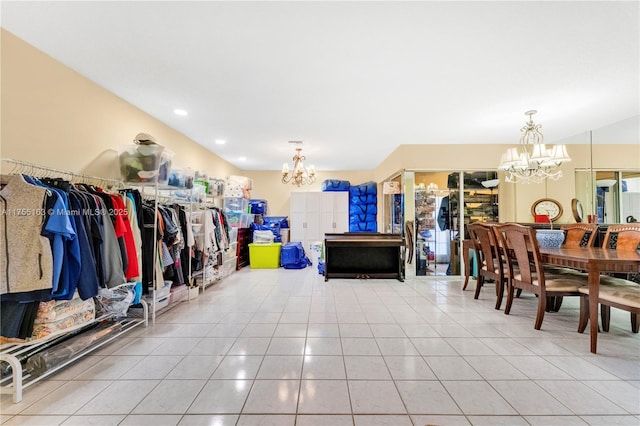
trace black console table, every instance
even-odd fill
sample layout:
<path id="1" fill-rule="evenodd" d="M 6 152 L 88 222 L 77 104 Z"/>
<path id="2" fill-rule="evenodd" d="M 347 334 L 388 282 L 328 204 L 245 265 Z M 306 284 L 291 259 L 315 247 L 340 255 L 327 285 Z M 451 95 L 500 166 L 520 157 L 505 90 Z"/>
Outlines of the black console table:
<path id="1" fill-rule="evenodd" d="M 404 238 L 399 234 L 365 233 L 357 233 L 325 234 L 325 282 L 332 278 L 396 278 L 400 281 L 404 281 L 405 273 L 404 257 L 405 247 Z"/>

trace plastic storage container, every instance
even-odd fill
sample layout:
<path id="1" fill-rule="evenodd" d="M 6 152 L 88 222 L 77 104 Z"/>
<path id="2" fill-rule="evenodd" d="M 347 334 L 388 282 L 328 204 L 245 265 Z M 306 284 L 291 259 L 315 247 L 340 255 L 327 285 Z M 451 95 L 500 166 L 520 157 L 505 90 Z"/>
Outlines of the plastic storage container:
<path id="1" fill-rule="evenodd" d="M 162 155 L 164 151 L 164 147 L 156 144 L 142 145 L 135 144 L 122 148 L 119 153 L 119 161 L 122 180 L 126 182 L 141 183 L 155 183 L 157 179 L 162 159 Z"/>
<path id="2" fill-rule="evenodd" d="M 249 203 L 247 199 L 238 197 L 224 197 L 224 212 L 233 212 L 248 213 L 248 209 Z"/>
<path id="3" fill-rule="evenodd" d="M 193 187 L 194 179 L 195 174 L 193 170 L 187 169 L 172 169 L 169 174 L 168 185 L 173 187 L 190 189 Z"/>
<path id="4" fill-rule="evenodd" d="M 250 267 L 254 269 L 266 269 L 279 268 L 280 264 L 281 243 L 263 244 L 259 244 L 249 243 L 249 255 Z"/>
<path id="5" fill-rule="evenodd" d="M 258 244 L 270 244 L 274 242 L 275 237 L 272 231 L 268 230 L 254 230 L 253 233 L 253 243 Z"/>

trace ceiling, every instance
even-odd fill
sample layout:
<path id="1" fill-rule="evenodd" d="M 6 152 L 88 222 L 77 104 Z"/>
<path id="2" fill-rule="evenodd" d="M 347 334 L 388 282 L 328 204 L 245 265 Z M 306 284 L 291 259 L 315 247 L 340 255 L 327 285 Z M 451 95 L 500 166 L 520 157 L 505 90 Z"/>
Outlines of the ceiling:
<path id="1" fill-rule="evenodd" d="M 199 1 L 24 2 L 2 1 L 2 27 L 244 170 L 277 170 L 294 153 L 289 140 L 304 140 L 303 152 L 318 170 L 368 170 L 377 167 L 399 144 L 516 144 L 528 109 L 539 110 L 533 121 L 541 123 L 548 144 L 640 114 L 640 17 L 638 1 L 498 2 L 471 1 L 355 2 L 221 2 Z M 176 107 L 188 111 L 188 116 L 175 115 Z M 218 138 L 227 142 L 217 146 Z"/>

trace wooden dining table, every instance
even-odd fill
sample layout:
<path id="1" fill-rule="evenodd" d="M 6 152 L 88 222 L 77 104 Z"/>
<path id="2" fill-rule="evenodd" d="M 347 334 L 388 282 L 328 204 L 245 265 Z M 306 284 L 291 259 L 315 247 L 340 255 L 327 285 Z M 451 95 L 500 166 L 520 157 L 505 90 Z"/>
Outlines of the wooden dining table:
<path id="1" fill-rule="evenodd" d="M 597 349 L 598 325 L 598 297 L 601 273 L 640 273 L 640 252 L 617 251 L 613 249 L 608 249 L 593 247 L 591 248 L 539 248 L 540 254 L 543 263 L 551 265 L 561 266 L 588 272 L 589 300 L 590 342 L 591 352 L 595 354 Z"/>

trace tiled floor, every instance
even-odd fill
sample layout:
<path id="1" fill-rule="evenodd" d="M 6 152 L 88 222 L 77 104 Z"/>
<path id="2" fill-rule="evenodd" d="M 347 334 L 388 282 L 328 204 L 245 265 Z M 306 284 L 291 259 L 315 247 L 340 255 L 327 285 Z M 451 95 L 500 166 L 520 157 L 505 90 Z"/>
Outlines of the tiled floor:
<path id="1" fill-rule="evenodd" d="M 460 280 L 448 277 L 409 278 L 403 283 L 393 280 L 323 280 L 312 267 L 304 270 L 252 270 L 247 267 L 208 289 L 196 299 L 168 311 L 146 329 L 141 328 L 25 391 L 23 402 L 14 405 L 8 395 L 2 395 L 2 423 L 8 425 L 358 425 L 640 425 L 640 336 L 630 333 L 629 314 L 613 310 L 611 332 L 599 335 L 599 355 L 589 354 L 589 335 L 577 333 L 578 302 L 566 297 L 560 313 L 547 313 L 541 331 L 533 330 L 536 298 L 526 295 L 515 301 L 511 315 L 493 309 L 492 286 L 487 286 L 478 301 L 473 299 L 473 283 L 462 293 Z"/>

